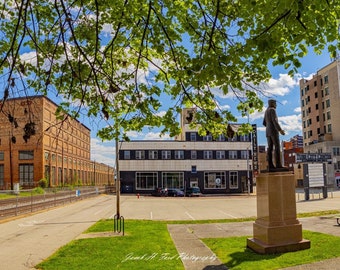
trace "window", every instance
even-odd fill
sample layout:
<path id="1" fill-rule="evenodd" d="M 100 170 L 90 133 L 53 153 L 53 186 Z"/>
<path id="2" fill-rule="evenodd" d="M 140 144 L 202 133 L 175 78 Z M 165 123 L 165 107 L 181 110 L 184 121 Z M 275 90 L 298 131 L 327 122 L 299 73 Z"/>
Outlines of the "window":
<path id="1" fill-rule="evenodd" d="M 324 78 L 324 83 L 327 84 L 328 82 L 328 76 L 327 74 Z"/>
<path id="2" fill-rule="evenodd" d="M 196 165 L 192 165 L 191 168 L 191 173 L 197 173 L 197 166 Z"/>
<path id="3" fill-rule="evenodd" d="M 191 152 L 191 159 L 197 159 L 197 151 L 193 150 Z"/>
<path id="4" fill-rule="evenodd" d="M 307 126 L 310 126 L 312 123 L 312 119 L 308 119 L 307 122 Z"/>
<path id="5" fill-rule="evenodd" d="M 331 112 L 329 110 L 327 113 L 327 120 L 330 120 L 331 118 Z"/>
<path id="6" fill-rule="evenodd" d="M 34 168 L 33 164 L 19 164 L 19 179 L 20 185 L 33 185 L 34 183 L 34 178 L 33 176 Z"/>
<path id="7" fill-rule="evenodd" d="M 136 189 L 151 190 L 155 189 L 157 186 L 158 175 L 157 172 L 136 172 Z"/>
<path id="8" fill-rule="evenodd" d="M 34 155 L 33 153 L 35 152 L 31 151 L 19 151 L 19 159 L 22 160 L 30 160 L 34 159 Z"/>
<path id="9" fill-rule="evenodd" d="M 163 150 L 162 153 L 162 159 L 171 159 L 171 151 L 169 150 Z"/>
<path id="10" fill-rule="evenodd" d="M 329 95 L 329 88 L 327 86 L 325 89 L 325 96 Z"/>
<path id="11" fill-rule="evenodd" d="M 216 151 L 216 159 L 225 159 L 225 151 Z"/>
<path id="12" fill-rule="evenodd" d="M 190 141 L 196 141 L 196 133 L 192 132 L 191 134 L 190 132 Z"/>
<path id="13" fill-rule="evenodd" d="M 229 151 L 229 159 L 237 159 L 237 151 L 233 150 Z"/>
<path id="14" fill-rule="evenodd" d="M 319 104 L 316 104 L 315 107 L 316 110 L 320 109 L 318 108 L 319 106 L 318 107 Z"/>
<path id="15" fill-rule="evenodd" d="M 303 108 L 304 105 L 304 100 L 302 98 L 301 102 Z"/>
<path id="16" fill-rule="evenodd" d="M 249 159 L 249 151 L 247 150 L 242 150 L 241 153 L 241 159 Z"/>
<path id="17" fill-rule="evenodd" d="M 207 135 L 203 137 L 203 141 L 212 141 L 212 135 L 208 134 L 210 135 Z"/>
<path id="18" fill-rule="evenodd" d="M 230 138 L 229 136 L 228 140 L 229 142 L 233 142 L 237 141 L 237 136 L 232 137 Z"/>
<path id="19" fill-rule="evenodd" d="M 149 150 L 149 159 L 158 159 L 158 151 L 156 150 Z"/>
<path id="20" fill-rule="evenodd" d="M 332 133 L 332 126 L 333 125 L 329 124 L 327 126 L 327 131 L 328 133 Z"/>
<path id="21" fill-rule="evenodd" d="M 222 134 L 223 135 L 219 135 L 216 140 L 217 141 L 225 141 L 226 140 L 224 135 Z"/>
<path id="22" fill-rule="evenodd" d="M 330 106 L 330 99 L 326 100 L 326 107 L 329 108 Z"/>
<path id="23" fill-rule="evenodd" d="M 245 142 L 249 141 L 249 135 L 247 134 L 243 135 L 242 136 L 241 134 L 240 139 L 241 142 Z"/>
<path id="24" fill-rule="evenodd" d="M 0 164 L 0 186 L 4 186 L 4 165 L 2 164 Z"/>
<path id="25" fill-rule="evenodd" d="M 0 160 L 2 160 L 3 162 L 4 158 L 4 152 L 2 151 L 0 151 Z"/>
<path id="26" fill-rule="evenodd" d="M 304 94 L 304 89 L 301 89 L 301 96 L 305 95 Z"/>
<path id="27" fill-rule="evenodd" d="M 333 155 L 336 156 L 340 156 L 340 147 L 333 147 Z"/>
<path id="28" fill-rule="evenodd" d="M 182 150 L 176 150 L 175 153 L 175 159 L 184 159 L 184 151 Z"/>
<path id="29" fill-rule="evenodd" d="M 145 151 L 143 150 L 137 150 L 136 153 L 136 159 L 145 159 Z"/>
<path id="30" fill-rule="evenodd" d="M 213 154 L 212 151 L 208 150 L 207 150 L 203 152 L 204 156 L 204 159 L 212 159 L 213 158 Z"/>
<path id="31" fill-rule="evenodd" d="M 124 151 L 124 159 L 126 160 L 130 159 L 130 151 Z"/>
<path id="32" fill-rule="evenodd" d="M 163 187 L 172 188 L 177 188 L 181 189 L 184 188 L 184 173 L 182 172 L 163 172 L 162 175 L 162 179 Z"/>
<path id="33" fill-rule="evenodd" d="M 204 172 L 204 188 L 207 189 L 217 189 L 226 188 L 226 176 L 225 172 L 221 171 L 223 172 Z"/>
<path id="34" fill-rule="evenodd" d="M 230 171 L 229 174 L 229 188 L 232 189 L 237 189 L 238 187 L 238 180 L 237 171 Z"/>

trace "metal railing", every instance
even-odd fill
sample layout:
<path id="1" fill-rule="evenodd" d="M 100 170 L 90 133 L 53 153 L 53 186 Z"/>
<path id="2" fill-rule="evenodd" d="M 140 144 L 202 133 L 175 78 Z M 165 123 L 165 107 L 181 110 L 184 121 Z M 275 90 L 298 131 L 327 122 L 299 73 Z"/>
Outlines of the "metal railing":
<path id="1" fill-rule="evenodd" d="M 26 196 L 21 196 L 20 194 L 12 195 L 12 198 L 2 199 L 0 201 L 0 220 L 7 218 L 35 212 L 39 211 L 74 202 L 80 200 L 99 195 L 106 192 L 105 187 L 80 187 L 82 188 L 70 189 L 46 189 L 44 194 L 38 195 L 32 190 L 28 190 L 20 191 L 20 193 L 27 192 Z"/>

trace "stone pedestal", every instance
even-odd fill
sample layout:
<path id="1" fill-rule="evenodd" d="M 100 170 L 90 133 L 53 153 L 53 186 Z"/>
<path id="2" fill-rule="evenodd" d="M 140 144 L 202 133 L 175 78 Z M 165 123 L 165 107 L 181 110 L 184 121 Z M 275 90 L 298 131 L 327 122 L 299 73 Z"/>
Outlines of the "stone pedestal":
<path id="1" fill-rule="evenodd" d="M 264 254 L 281 253 L 306 249 L 310 248 L 310 241 L 302 239 L 302 224 L 297 220 L 296 213 L 295 182 L 294 175 L 290 172 L 270 172 L 266 173 L 262 173 L 256 178 L 257 206 L 257 218 L 253 226 L 253 238 L 247 239 L 247 247 L 258 253 Z"/>

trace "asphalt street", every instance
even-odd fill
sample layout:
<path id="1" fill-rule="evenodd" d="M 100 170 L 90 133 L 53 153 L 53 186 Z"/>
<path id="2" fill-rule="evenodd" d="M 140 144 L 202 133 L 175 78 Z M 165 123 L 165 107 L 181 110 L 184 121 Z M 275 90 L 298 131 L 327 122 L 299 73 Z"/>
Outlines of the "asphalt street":
<path id="1" fill-rule="evenodd" d="M 0 224 L 0 258 L 2 270 L 12 270 L 31 269 L 38 263 L 47 258 L 64 245 L 75 239 L 94 223 L 103 218 L 113 218 L 117 211 L 117 198 L 113 195 L 101 195 L 97 197 L 84 200 L 47 211 L 5 221 Z M 226 219 L 248 217 L 256 217 L 256 195 L 245 195 L 236 196 L 224 196 L 189 198 L 169 198 L 145 196 L 124 195 L 120 196 L 119 206 L 120 214 L 126 219 L 176 220 Z M 323 199 L 317 194 L 308 201 L 304 201 L 301 194 L 297 195 L 297 213 L 340 209 L 340 191 L 329 193 L 329 198 Z"/>

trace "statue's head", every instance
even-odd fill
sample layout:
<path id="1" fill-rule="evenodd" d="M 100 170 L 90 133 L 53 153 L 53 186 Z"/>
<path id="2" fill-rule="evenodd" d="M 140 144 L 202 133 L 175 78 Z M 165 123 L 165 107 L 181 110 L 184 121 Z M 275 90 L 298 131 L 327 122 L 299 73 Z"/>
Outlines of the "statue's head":
<path id="1" fill-rule="evenodd" d="M 269 107 L 273 107 L 276 108 L 276 100 L 272 99 L 268 100 L 268 103 Z"/>

